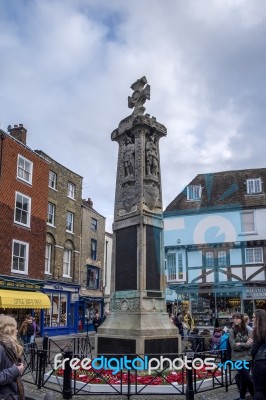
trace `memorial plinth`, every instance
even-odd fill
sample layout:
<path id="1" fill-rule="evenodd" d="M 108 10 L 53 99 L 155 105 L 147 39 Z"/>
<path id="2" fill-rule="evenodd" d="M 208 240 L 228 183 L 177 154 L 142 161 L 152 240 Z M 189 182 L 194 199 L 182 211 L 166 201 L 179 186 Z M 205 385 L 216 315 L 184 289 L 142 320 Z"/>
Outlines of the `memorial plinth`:
<path id="1" fill-rule="evenodd" d="M 113 231 L 113 252 L 111 282 L 111 312 L 99 328 L 96 337 L 97 354 L 133 354 L 175 353 L 179 351 L 178 329 L 172 324 L 166 311 L 164 288 L 163 218 L 159 148 L 159 140 L 167 134 L 165 126 L 157 122 L 155 118 L 147 114 L 143 115 L 145 110 L 143 104 L 150 96 L 150 88 L 144 76 L 131 86 L 134 91 L 129 100 L 129 107 L 134 108 L 133 114 L 122 120 L 117 128 L 111 135 L 111 139 L 119 144 Z"/>

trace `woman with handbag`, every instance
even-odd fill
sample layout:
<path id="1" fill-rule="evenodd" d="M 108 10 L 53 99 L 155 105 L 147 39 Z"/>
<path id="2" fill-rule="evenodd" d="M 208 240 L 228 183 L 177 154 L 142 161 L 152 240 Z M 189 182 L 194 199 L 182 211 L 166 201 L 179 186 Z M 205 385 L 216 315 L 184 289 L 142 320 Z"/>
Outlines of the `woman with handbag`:
<path id="1" fill-rule="evenodd" d="M 251 355 L 250 351 L 252 346 L 251 332 L 247 330 L 243 314 L 239 313 L 235 313 L 233 316 L 233 324 L 232 329 L 229 330 L 229 340 L 231 348 L 231 358 L 233 362 L 238 360 L 244 361 L 251 361 Z M 250 374 L 249 370 L 243 364 L 242 368 L 238 369 L 237 378 L 238 376 L 240 395 L 239 400 L 244 400 L 248 388 L 251 395 L 254 396 L 254 389 L 252 380 Z"/>
<path id="2" fill-rule="evenodd" d="M 4 400 L 24 400 L 24 395 L 23 386 L 20 377 L 24 369 L 24 365 L 21 363 L 19 358 L 24 348 L 19 343 L 17 337 L 17 324 L 14 318 L 1 314 L 0 317 L 0 398 Z"/>
<path id="3" fill-rule="evenodd" d="M 253 371 L 254 393 L 254 400 L 266 400 L 266 311 L 262 309 L 257 309 L 253 316 L 253 329 L 253 345 L 251 350 L 251 354 L 254 362 L 253 365 Z"/>

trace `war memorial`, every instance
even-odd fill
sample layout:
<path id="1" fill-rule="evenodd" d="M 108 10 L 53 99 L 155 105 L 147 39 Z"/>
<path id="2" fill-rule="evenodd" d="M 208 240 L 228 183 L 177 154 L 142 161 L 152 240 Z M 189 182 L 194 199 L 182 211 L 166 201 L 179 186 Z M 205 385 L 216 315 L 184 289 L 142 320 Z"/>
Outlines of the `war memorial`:
<path id="1" fill-rule="evenodd" d="M 177 353 L 179 349 L 179 337 L 177 328 L 172 324 L 165 310 L 164 275 L 162 196 L 159 145 L 159 140 L 167 135 L 167 128 L 145 112 L 144 103 L 150 99 L 150 88 L 144 76 L 131 85 L 133 92 L 128 99 L 128 106 L 133 109 L 132 114 L 120 121 L 118 128 L 111 133 L 111 140 L 118 142 L 118 156 L 113 229 L 114 233 L 111 284 L 111 313 L 99 328 L 96 337 L 97 354 L 150 354 Z"/>

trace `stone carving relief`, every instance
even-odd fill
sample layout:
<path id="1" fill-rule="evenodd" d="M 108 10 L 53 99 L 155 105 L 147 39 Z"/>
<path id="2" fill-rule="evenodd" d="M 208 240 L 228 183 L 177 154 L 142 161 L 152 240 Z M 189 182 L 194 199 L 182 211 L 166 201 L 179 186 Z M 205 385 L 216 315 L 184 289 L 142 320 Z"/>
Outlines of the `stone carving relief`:
<path id="1" fill-rule="evenodd" d="M 150 176 L 158 177 L 158 167 L 159 169 L 158 155 L 157 142 L 155 134 L 153 134 L 147 138 L 149 139 L 147 140 L 145 149 L 146 153 L 146 173 L 149 177 Z"/>
<path id="2" fill-rule="evenodd" d="M 129 183 L 124 183 L 122 186 L 122 196 L 123 206 L 125 210 L 129 213 L 131 210 L 135 202 L 136 195 L 135 192 L 135 183 L 133 182 L 127 182 Z"/>
<path id="3" fill-rule="evenodd" d="M 145 107 L 142 105 L 147 101 L 145 100 L 150 99 L 150 85 L 147 84 L 147 80 L 145 76 L 141 77 L 143 78 L 137 80 L 136 82 L 131 85 L 131 89 L 135 90 L 134 91 L 131 97 L 129 95 L 128 100 L 128 107 L 130 108 L 134 108 L 132 115 L 143 115 L 145 111 Z"/>
<path id="4" fill-rule="evenodd" d="M 116 299 L 112 301 L 112 309 L 115 310 L 120 310 L 124 311 L 131 310 L 139 310 L 140 308 L 140 299 L 138 298 L 126 298 L 122 299 Z"/>
<path id="5" fill-rule="evenodd" d="M 127 135 L 125 139 L 125 143 L 123 155 L 124 167 L 124 171 L 125 177 L 133 178 L 134 177 L 135 169 L 135 145 L 133 140 L 134 139 Z"/>
<path id="6" fill-rule="evenodd" d="M 145 202 L 150 210 L 153 210 L 157 205 L 160 193 L 159 188 L 157 183 L 154 182 L 150 184 L 146 184 L 144 187 L 144 198 Z"/>

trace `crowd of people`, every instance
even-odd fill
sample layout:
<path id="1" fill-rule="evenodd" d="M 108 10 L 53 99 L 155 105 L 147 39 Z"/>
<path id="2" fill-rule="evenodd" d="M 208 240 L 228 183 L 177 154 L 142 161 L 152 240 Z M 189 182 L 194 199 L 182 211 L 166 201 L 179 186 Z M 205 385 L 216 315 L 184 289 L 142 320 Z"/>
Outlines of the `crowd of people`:
<path id="1" fill-rule="evenodd" d="M 262 309 L 257 309 L 253 315 L 252 321 L 250 321 L 249 316 L 238 312 L 232 315 L 232 322 L 230 327 L 215 327 L 212 333 L 210 329 L 205 328 L 200 332 L 198 327 L 195 326 L 193 316 L 188 312 L 184 315 L 179 312 L 176 316 L 170 315 L 171 320 L 178 327 L 182 340 L 186 341 L 186 348 L 190 349 L 195 352 L 210 351 L 219 351 L 228 359 L 234 361 L 241 360 L 246 362 L 237 372 L 235 376 L 235 380 L 239 390 L 239 398 L 234 400 L 244 400 L 248 391 L 254 400 L 266 400 L 266 311 Z"/>

